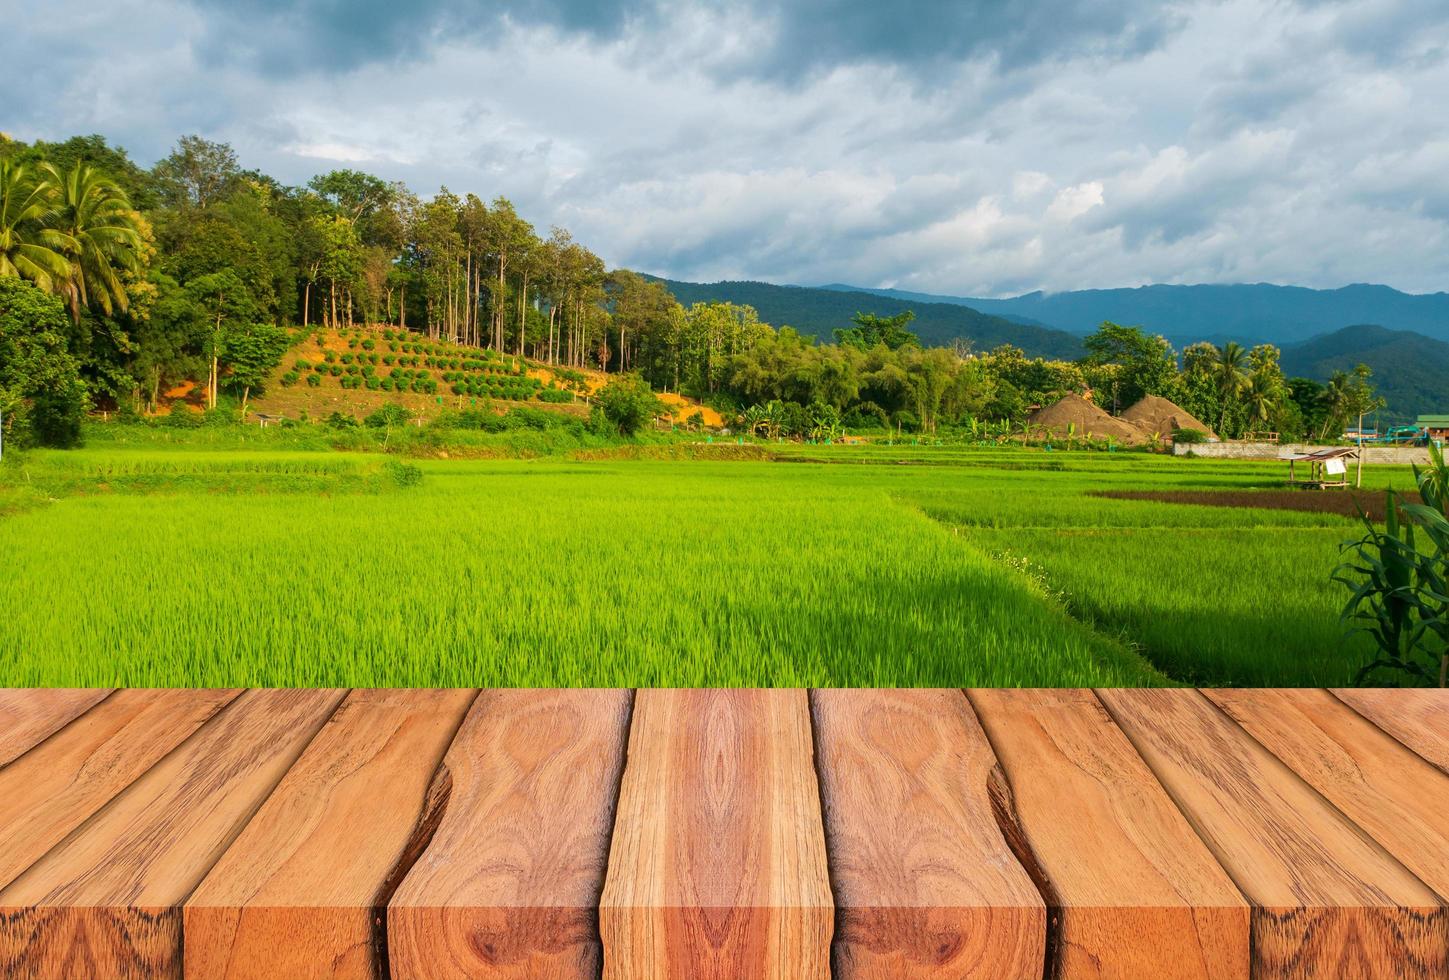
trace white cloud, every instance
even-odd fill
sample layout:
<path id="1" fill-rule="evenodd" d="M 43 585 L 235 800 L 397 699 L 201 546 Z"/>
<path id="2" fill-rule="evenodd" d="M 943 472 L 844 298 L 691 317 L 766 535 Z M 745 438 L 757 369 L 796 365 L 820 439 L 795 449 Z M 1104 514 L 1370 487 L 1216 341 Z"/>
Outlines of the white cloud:
<path id="1" fill-rule="evenodd" d="M 62 0 L 51 9 L 23 8 L 0 49 L 14 76 L 56 80 L 7 95 L 0 126 L 26 139 L 102 131 L 148 163 L 185 131 L 232 141 L 244 162 L 294 183 L 333 165 L 363 166 L 427 193 L 441 184 L 485 197 L 508 194 L 540 230 L 561 223 L 611 262 L 684 278 L 749 277 L 798 282 L 851 281 L 966 295 L 1164 282 L 1264 280 L 1327 286 L 1372 279 L 1415 291 L 1449 288 L 1449 212 L 1443 135 L 1449 122 L 1449 15 L 1422 0 L 1347 0 L 1329 5 L 1257 0 L 1176 3 L 1157 44 L 1058 44 L 1027 59 L 1017 32 L 999 46 L 943 47 L 924 57 L 929 37 L 881 38 L 878 52 L 834 30 L 820 52 L 798 51 L 810 71 L 783 72 L 778 45 L 799 42 L 800 23 L 774 7 L 671 3 L 602 31 L 519 17 L 467 32 L 436 30 L 386 57 L 263 70 L 244 57 L 215 57 L 217 16 L 170 0 L 132 0 L 107 6 Z"/>

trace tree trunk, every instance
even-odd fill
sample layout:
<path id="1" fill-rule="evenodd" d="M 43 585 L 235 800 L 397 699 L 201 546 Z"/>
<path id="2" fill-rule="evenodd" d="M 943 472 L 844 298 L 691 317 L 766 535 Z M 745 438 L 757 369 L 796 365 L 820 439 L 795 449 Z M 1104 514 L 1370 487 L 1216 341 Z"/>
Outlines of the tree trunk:
<path id="1" fill-rule="evenodd" d="M 309 326 L 310 298 L 311 287 L 312 283 L 309 279 L 304 288 L 304 295 L 303 314 L 304 312 L 303 325 L 304 329 Z"/>
<path id="2" fill-rule="evenodd" d="M 494 326 L 493 346 L 502 354 L 504 347 L 504 320 L 506 288 L 505 277 L 507 258 L 506 250 L 501 249 L 499 253 L 498 266 L 498 292 L 492 305 L 492 318 Z"/>
<path id="3" fill-rule="evenodd" d="M 519 335 L 517 349 L 520 359 L 524 356 L 526 317 L 526 304 L 528 284 L 528 275 L 526 270 L 522 277 L 521 290 L 519 302 Z"/>

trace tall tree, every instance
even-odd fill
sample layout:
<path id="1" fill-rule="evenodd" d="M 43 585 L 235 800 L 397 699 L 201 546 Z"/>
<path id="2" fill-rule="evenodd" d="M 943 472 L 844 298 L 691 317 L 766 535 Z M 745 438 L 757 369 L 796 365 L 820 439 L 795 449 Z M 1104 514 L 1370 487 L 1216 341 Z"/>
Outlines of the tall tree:
<path id="1" fill-rule="evenodd" d="M 134 209 L 117 183 L 104 176 L 87 163 L 79 161 L 65 174 L 46 163 L 42 168 L 54 190 L 51 225 L 65 237 L 65 251 L 71 268 L 61 289 L 74 321 L 79 322 L 82 307 L 93 305 L 107 315 L 127 309 L 129 299 L 121 274 L 140 270 L 149 227 Z"/>
<path id="2" fill-rule="evenodd" d="M 241 173 L 235 152 L 227 143 L 209 141 L 197 135 L 182 136 L 173 152 L 153 166 L 152 173 L 163 201 L 173 207 L 203 209 L 221 199 L 231 190 Z"/>
<path id="3" fill-rule="evenodd" d="M 1177 378 L 1176 355 L 1168 341 L 1162 336 L 1148 334 L 1139 326 L 1123 326 L 1105 320 L 1083 343 L 1089 353 L 1084 362 L 1089 365 L 1115 365 L 1119 367 L 1109 382 L 1113 390 L 1102 401 L 1110 412 L 1134 404 L 1147 394 L 1171 398 L 1176 395 Z"/>

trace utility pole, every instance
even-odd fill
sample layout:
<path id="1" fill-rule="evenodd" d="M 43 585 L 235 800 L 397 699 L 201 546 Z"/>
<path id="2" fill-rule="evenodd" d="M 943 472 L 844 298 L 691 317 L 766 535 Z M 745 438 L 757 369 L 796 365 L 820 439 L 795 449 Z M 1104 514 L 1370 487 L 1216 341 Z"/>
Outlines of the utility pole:
<path id="1" fill-rule="evenodd" d="M 1361 412 L 1359 416 L 1358 431 L 1358 459 L 1356 483 L 1356 488 L 1361 488 L 1363 463 L 1363 454 L 1364 450 L 1363 443 L 1363 427 L 1364 413 Z"/>

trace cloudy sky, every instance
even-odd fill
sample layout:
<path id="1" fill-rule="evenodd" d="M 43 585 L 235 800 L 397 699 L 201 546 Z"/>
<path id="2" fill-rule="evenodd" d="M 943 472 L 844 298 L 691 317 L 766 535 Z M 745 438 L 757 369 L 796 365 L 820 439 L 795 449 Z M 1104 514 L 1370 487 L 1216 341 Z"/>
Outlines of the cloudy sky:
<path id="1" fill-rule="evenodd" d="M 611 263 L 686 279 L 750 278 L 809 284 L 837 281 L 967 295 L 1172 282 L 1268 281 L 1318 286 L 1377 281 L 1415 292 L 1449 289 L 1449 4 L 1441 0 L 950 0 L 657 0 L 359 0 L 53 0 L 7 7 L 0 129 L 25 140 L 102 132 L 149 166 L 184 132 L 232 142 L 245 165 L 293 183 L 340 165 L 406 180 L 414 189 L 508 195 L 540 230 L 562 224 Z"/>

